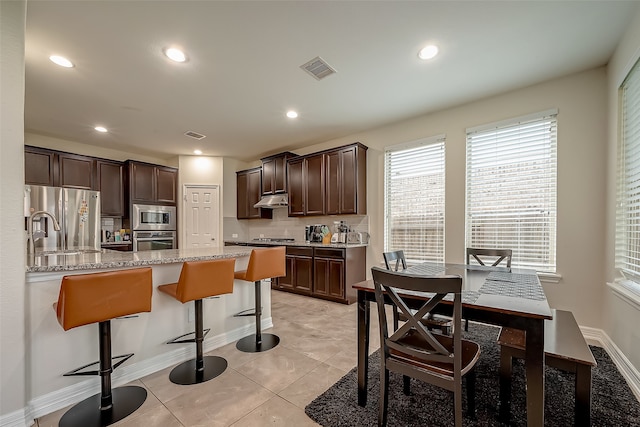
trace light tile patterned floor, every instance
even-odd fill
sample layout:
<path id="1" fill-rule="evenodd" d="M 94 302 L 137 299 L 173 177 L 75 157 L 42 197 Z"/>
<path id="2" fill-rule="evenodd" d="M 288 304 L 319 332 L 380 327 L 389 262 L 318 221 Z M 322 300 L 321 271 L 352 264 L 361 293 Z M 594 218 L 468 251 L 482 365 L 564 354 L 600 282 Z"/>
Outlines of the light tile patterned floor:
<path id="1" fill-rule="evenodd" d="M 134 382 L 144 387 L 150 392 L 144 405 L 132 415 L 113 425 L 122 427 L 145 426 L 163 427 L 184 426 L 244 427 L 267 426 L 293 426 L 300 427 L 317 425 L 304 414 L 304 407 L 356 365 L 356 304 L 345 305 L 273 290 L 272 295 L 272 314 L 274 327 L 267 331 L 279 336 L 282 340 L 277 347 L 264 353 L 244 353 L 237 350 L 234 343 L 207 353 L 224 357 L 228 362 L 228 368 L 222 375 L 205 383 L 192 386 L 173 385 L 168 379 L 171 368 L 160 371 Z M 37 419 L 37 427 L 56 426 L 67 408 Z M 375 351 L 379 346 L 376 317 L 373 312 L 370 351 Z"/>

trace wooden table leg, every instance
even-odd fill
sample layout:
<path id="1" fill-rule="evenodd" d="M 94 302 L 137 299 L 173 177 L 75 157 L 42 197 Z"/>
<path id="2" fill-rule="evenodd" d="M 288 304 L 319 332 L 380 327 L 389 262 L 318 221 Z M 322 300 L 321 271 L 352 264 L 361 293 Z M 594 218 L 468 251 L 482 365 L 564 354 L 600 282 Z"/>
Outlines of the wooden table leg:
<path id="1" fill-rule="evenodd" d="M 370 304 L 366 297 L 365 292 L 358 290 L 357 295 L 357 319 L 358 349 L 358 360 L 357 364 L 358 372 L 358 404 L 363 407 L 366 406 L 367 400 L 368 358 L 369 344 L 370 312 L 369 308 Z"/>
<path id="2" fill-rule="evenodd" d="M 591 366 L 583 364 L 576 364 L 575 397 L 575 426 L 590 426 L 591 398 L 591 387 L 592 381 Z"/>
<path id="3" fill-rule="evenodd" d="M 529 319 L 527 323 L 526 336 L 525 365 L 526 369 L 527 417 L 527 425 L 530 427 L 538 426 L 540 427 L 544 426 L 544 367 L 545 363 L 544 356 L 544 323 L 543 319 Z"/>

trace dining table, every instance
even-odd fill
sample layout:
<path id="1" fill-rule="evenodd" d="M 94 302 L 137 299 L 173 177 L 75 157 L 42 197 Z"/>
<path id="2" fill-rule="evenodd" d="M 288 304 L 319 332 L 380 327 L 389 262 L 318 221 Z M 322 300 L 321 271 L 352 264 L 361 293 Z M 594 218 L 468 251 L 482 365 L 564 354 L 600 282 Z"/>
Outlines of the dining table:
<path id="1" fill-rule="evenodd" d="M 549 319 L 553 316 L 543 289 L 535 270 L 525 269 L 459 264 L 425 262 L 408 267 L 399 273 L 424 276 L 436 276 L 453 275 L 460 276 L 463 282 L 462 299 L 462 318 L 494 325 L 515 328 L 526 331 L 525 355 L 526 401 L 527 425 L 539 427 L 544 426 L 544 320 Z M 367 405 L 367 392 L 370 316 L 370 302 L 375 302 L 375 291 L 373 281 L 367 280 L 352 285 L 357 292 L 357 315 L 358 353 L 357 367 L 358 375 L 358 404 L 363 407 Z M 429 294 L 417 294 L 411 293 L 402 295 L 417 308 L 429 298 Z M 453 305 L 451 300 L 444 300 L 438 306 L 436 311 L 444 315 L 452 315 Z"/>

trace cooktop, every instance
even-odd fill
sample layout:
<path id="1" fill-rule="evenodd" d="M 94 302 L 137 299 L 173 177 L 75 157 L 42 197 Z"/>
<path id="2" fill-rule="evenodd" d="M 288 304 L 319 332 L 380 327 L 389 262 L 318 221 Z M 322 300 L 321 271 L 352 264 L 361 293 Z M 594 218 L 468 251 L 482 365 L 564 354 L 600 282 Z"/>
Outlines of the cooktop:
<path id="1" fill-rule="evenodd" d="M 293 238 L 289 238 L 269 237 L 262 237 L 260 238 L 254 238 L 253 241 L 262 242 L 293 242 L 296 240 Z"/>

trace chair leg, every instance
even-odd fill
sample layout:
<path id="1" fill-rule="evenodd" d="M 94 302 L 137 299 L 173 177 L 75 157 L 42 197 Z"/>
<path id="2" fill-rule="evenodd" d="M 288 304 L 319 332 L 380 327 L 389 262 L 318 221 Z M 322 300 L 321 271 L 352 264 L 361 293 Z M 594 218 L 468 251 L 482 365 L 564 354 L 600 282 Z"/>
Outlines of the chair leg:
<path id="1" fill-rule="evenodd" d="M 262 312 L 261 293 L 261 281 L 255 281 L 255 307 L 256 329 L 256 333 L 241 339 L 237 342 L 236 347 L 239 350 L 245 352 L 260 352 L 272 349 L 279 344 L 280 338 L 276 335 L 267 333 L 263 334 L 261 331 L 261 316 Z"/>
<path id="2" fill-rule="evenodd" d="M 394 304 L 393 309 L 393 319 L 394 331 L 396 331 L 398 329 L 399 325 L 399 315 L 397 307 Z"/>
<path id="3" fill-rule="evenodd" d="M 380 389 L 378 423 L 379 426 L 386 426 L 387 422 L 388 406 L 388 394 L 389 372 L 383 363 L 380 368 Z"/>
<path id="4" fill-rule="evenodd" d="M 468 331 L 468 327 L 469 323 L 468 319 L 465 319 L 465 331 Z"/>
<path id="5" fill-rule="evenodd" d="M 462 427 L 462 389 L 461 384 L 459 381 L 454 387 L 454 423 L 456 427 Z"/>
<path id="6" fill-rule="evenodd" d="M 131 386 L 120 387 L 112 390 L 111 383 L 111 374 L 113 370 L 111 350 L 111 337 L 110 320 L 99 322 L 99 352 L 100 356 L 99 367 L 99 374 L 101 378 L 101 393 L 92 396 L 80 402 L 66 412 L 60 420 L 59 426 L 66 427 L 104 427 L 123 419 L 137 410 L 146 400 L 147 392 L 143 387 Z"/>
<path id="7" fill-rule="evenodd" d="M 224 358 L 216 356 L 203 356 L 203 343 L 204 339 L 203 316 L 203 300 L 194 300 L 195 312 L 195 333 L 196 355 L 195 359 L 188 360 L 175 367 L 171 372 L 169 378 L 174 384 L 185 385 L 189 385 L 201 383 L 208 381 L 222 374 L 227 369 L 227 362 Z"/>
<path id="8" fill-rule="evenodd" d="M 405 375 L 403 375 L 403 393 L 408 396 L 410 395 L 410 377 Z"/>
<path id="9" fill-rule="evenodd" d="M 475 368 L 471 370 L 471 371 L 467 373 L 466 377 L 467 397 L 467 413 L 470 418 L 475 419 L 476 412 L 475 399 L 476 374 Z"/>

